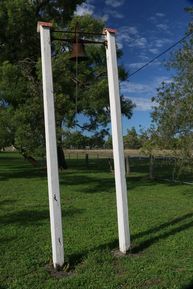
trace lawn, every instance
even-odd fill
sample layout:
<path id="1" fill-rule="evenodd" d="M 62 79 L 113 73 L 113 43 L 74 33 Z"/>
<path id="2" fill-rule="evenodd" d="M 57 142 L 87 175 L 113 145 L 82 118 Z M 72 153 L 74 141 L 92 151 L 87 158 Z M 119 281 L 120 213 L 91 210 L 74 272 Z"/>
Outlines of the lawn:
<path id="1" fill-rule="evenodd" d="M 51 260 L 51 251 L 49 217 L 46 173 L 44 169 L 34 168 L 16 153 L 1 153 L 0 154 L 0 197 L 1 230 L 0 234 L 1 256 L 0 289 L 64 289 L 106 289 L 165 288 L 170 289 L 175 288 L 182 289 L 193 288 L 193 187 L 189 185 L 173 184 L 149 180 L 146 175 L 147 167 L 132 164 L 132 172 L 127 179 L 128 186 L 129 212 L 132 247 L 126 256 L 117 256 L 116 251 L 118 247 L 117 232 L 115 191 L 113 174 L 109 172 L 108 167 L 105 160 L 90 160 L 89 167 L 85 168 L 82 160 L 68 160 L 70 169 L 60 174 L 60 182 L 64 239 L 65 260 L 66 264 L 64 276 L 53 276 L 49 271 Z"/>

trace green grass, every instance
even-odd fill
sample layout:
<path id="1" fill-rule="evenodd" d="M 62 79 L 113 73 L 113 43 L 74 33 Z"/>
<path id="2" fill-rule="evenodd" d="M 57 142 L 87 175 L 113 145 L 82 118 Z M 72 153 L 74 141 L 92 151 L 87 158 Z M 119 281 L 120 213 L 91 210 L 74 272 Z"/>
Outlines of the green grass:
<path id="1" fill-rule="evenodd" d="M 88 169 L 84 169 L 84 160 L 69 160 L 69 169 L 60 175 L 61 200 L 62 204 L 65 259 L 70 265 L 71 274 L 67 277 L 57 278 L 50 275 L 45 266 L 51 262 L 50 232 L 46 172 L 39 168 L 33 168 L 16 153 L 0 153 L 0 212 L 1 216 L 0 249 L 1 256 L 0 289 L 64 289 L 106 289 L 165 288 L 170 289 L 175 288 L 182 289 L 193 288 L 193 197 L 192 186 L 157 182 L 148 180 L 146 175 L 147 167 L 142 164 L 136 168 L 132 166 L 133 173 L 128 178 L 129 211 L 131 232 L 132 248 L 126 257 L 116 257 L 112 251 L 118 247 L 116 213 L 116 202 L 113 176 L 109 171 L 105 160 L 91 160 Z"/>

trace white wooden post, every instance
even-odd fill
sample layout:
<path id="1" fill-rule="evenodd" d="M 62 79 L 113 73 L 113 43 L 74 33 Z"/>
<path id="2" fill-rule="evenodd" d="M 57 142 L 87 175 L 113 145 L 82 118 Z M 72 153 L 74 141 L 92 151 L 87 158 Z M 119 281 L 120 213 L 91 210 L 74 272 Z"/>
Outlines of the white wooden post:
<path id="1" fill-rule="evenodd" d="M 43 87 L 44 109 L 45 126 L 46 144 L 47 169 L 48 181 L 49 204 L 50 212 L 51 238 L 52 244 L 52 248 L 53 264 L 55 268 L 62 267 L 64 262 L 63 239 L 60 197 L 59 185 L 58 166 L 57 153 L 56 140 L 55 117 L 54 107 L 53 86 L 52 72 L 51 55 L 51 48 L 50 31 L 51 23 L 42 22 L 38 22 L 38 32 L 40 32 L 41 44 L 42 67 Z"/>
<path id="2" fill-rule="evenodd" d="M 122 129 L 121 118 L 120 97 L 119 90 L 118 71 L 117 62 L 116 47 L 115 36 L 115 30 L 111 29 L 105 29 L 107 43 L 106 48 L 107 65 L 108 79 L 109 90 L 110 106 L 111 115 L 112 135 L 113 147 L 114 163 L 115 179 L 116 189 L 117 211 L 118 222 L 119 244 L 119 248 L 122 253 L 126 253 L 130 246 L 130 240 L 129 225 L 128 214 L 127 191 L 125 172 L 124 154 L 123 143 Z"/>

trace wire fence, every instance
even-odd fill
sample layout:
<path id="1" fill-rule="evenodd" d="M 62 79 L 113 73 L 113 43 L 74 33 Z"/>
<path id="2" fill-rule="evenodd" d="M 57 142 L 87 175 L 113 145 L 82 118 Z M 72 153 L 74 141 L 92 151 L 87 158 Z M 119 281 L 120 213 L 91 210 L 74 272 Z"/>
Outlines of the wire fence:
<path id="1" fill-rule="evenodd" d="M 153 179 L 174 182 L 182 182 L 189 184 L 193 184 L 193 164 L 189 162 L 182 166 L 180 164 L 180 160 L 172 155 L 170 151 L 163 151 L 157 152 L 157 155 L 145 155 L 142 151 L 138 150 L 125 150 L 125 170 L 127 176 L 132 176 L 136 174 Z M 114 171 L 113 156 L 113 150 L 65 150 L 65 157 L 68 164 L 69 168 L 82 169 L 87 169 L 92 172 L 93 171 L 103 171 L 101 170 L 112 172 Z"/>

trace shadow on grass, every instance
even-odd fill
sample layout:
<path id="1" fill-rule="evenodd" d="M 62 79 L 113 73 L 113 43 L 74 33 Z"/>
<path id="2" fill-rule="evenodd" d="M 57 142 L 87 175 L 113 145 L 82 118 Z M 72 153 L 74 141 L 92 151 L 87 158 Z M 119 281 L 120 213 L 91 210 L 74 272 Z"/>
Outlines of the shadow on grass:
<path id="1" fill-rule="evenodd" d="M 131 248 L 128 253 L 129 257 L 131 254 L 133 255 L 141 253 L 146 249 L 157 242 L 164 239 L 181 232 L 185 230 L 187 230 L 193 227 L 193 220 L 192 220 L 187 223 L 171 229 L 167 232 L 162 233 L 162 232 L 157 236 L 152 237 L 144 241 L 143 241 L 138 245 Z M 96 251 L 102 251 L 107 249 L 111 251 L 113 251 L 118 248 L 119 244 L 118 240 L 116 239 L 115 239 L 110 242 L 105 244 L 102 244 L 87 251 L 83 251 L 79 253 L 73 254 L 69 256 L 69 262 L 72 269 L 76 267 L 76 266 L 84 261 L 87 257 L 89 253 Z M 157 232 L 173 225 L 175 225 L 182 221 L 189 219 L 189 218 L 193 217 L 193 213 L 189 213 L 182 216 L 176 218 L 169 222 L 164 223 L 159 226 L 156 227 L 138 234 L 134 235 L 132 239 L 136 239 L 152 233 L 157 233 Z M 182 289 L 188 289 L 193 288 L 193 287 L 186 287 Z"/>
<path id="2" fill-rule="evenodd" d="M 0 181 L 5 181 L 9 178 L 3 176 L 0 176 Z"/>
<path id="3" fill-rule="evenodd" d="M 7 237 L 5 238 L 0 238 L 0 244 L 8 244 L 6 243 L 11 242 L 15 240 L 17 238 L 13 237 Z"/>
<path id="4" fill-rule="evenodd" d="M 87 257 L 89 254 L 90 253 L 98 251 L 102 251 L 107 249 L 111 251 L 112 250 L 116 248 L 118 248 L 118 241 L 119 240 L 115 239 L 110 242 L 105 244 L 102 244 L 87 251 L 82 251 L 82 252 L 69 255 L 68 259 L 71 269 L 74 270 L 76 266 L 83 262 Z"/>
<path id="5" fill-rule="evenodd" d="M 35 167 L 21 156 L 20 154 L 16 153 L 0 153 L 0 180 L 5 180 L 13 178 L 26 178 L 41 177 L 45 177 L 46 175 L 46 171 L 43 167 L 43 165 L 42 161 L 37 160 L 37 166 Z"/>
<path id="6" fill-rule="evenodd" d="M 87 175 L 83 173 L 81 174 L 79 173 L 75 174 L 71 172 L 66 172 L 60 176 L 60 184 L 65 186 L 66 185 L 76 187 L 77 185 L 77 190 L 78 192 L 82 192 L 90 194 L 104 192 L 115 192 L 115 182 L 114 175 L 109 173 L 109 176 L 102 176 L 96 172 L 95 173 L 93 177 L 93 171 L 91 176 Z M 160 184 L 161 183 L 165 183 L 161 181 L 151 180 L 146 176 L 129 176 L 131 177 L 127 177 L 127 184 L 128 190 L 131 190 L 137 187 L 146 186 L 155 186 Z M 175 184 L 176 186 L 179 184 Z"/>
<path id="7" fill-rule="evenodd" d="M 11 170 L 1 171 L 0 174 L 0 180 L 5 180 L 19 178 L 32 178 L 36 177 L 41 178 L 45 178 L 47 174 L 46 171 L 46 170 L 39 168 L 33 168 L 22 166 L 24 167 L 20 166 L 19 167 Z"/>
<path id="8" fill-rule="evenodd" d="M 78 175 L 73 175 L 65 175 L 64 177 L 60 177 L 60 184 L 65 185 L 77 187 L 77 191 L 80 192 L 88 193 L 88 194 L 104 192 L 113 192 L 114 190 L 115 185 L 114 184 L 114 178 L 110 176 L 111 177 L 105 177 L 107 178 L 102 177 L 95 175 L 94 177 L 87 175 L 82 174 Z"/>
<path id="9" fill-rule="evenodd" d="M 174 218 L 173 220 L 162 224 L 154 228 L 152 228 L 143 232 L 138 233 L 134 235 L 133 234 L 133 239 L 141 238 L 142 237 L 146 235 L 152 234 L 153 233 L 157 233 L 159 231 L 172 225 L 174 225 L 180 222 L 189 218 L 193 217 L 193 213 L 188 213 L 184 215 L 179 217 Z"/>
<path id="10" fill-rule="evenodd" d="M 162 232 L 158 235 L 154 237 L 152 237 L 142 242 L 138 245 L 135 246 L 131 249 L 131 253 L 135 254 L 139 253 L 143 251 L 152 245 L 161 240 L 163 240 L 169 237 L 181 232 L 189 229 L 193 227 L 193 220 L 192 220 L 187 223 L 179 226 L 170 230 L 167 232 L 162 233 Z M 151 229 L 147 231 L 134 235 L 134 239 L 138 237 L 140 238 L 142 236 L 147 235 L 151 233 L 156 233 L 156 232 L 172 225 L 178 224 L 177 223 L 190 218 L 193 216 L 193 213 L 190 213 L 183 216 L 179 217 L 175 219 L 170 222 L 165 223 L 157 227 Z"/>
<path id="11" fill-rule="evenodd" d="M 35 226 L 39 226 L 43 225 L 42 221 L 45 220 L 49 220 L 49 209 L 45 210 L 40 210 L 42 211 L 33 210 L 23 210 L 17 213 L 13 213 L 5 216 L 1 218 L 1 224 L 3 225 L 15 224 L 25 226 L 31 226 L 29 225 Z M 76 214 L 81 214 L 85 210 L 81 209 L 71 208 L 69 209 L 63 209 L 62 212 L 62 216 L 66 218 L 71 217 Z"/>
<path id="12" fill-rule="evenodd" d="M 130 252 L 130 253 L 135 254 L 137 254 L 143 251 L 155 243 L 163 239 L 165 239 L 171 236 L 181 232 L 185 230 L 187 230 L 193 227 L 193 220 L 189 220 L 189 222 L 185 224 L 179 226 L 175 228 L 173 228 L 167 232 L 163 233 L 162 232 L 157 236 L 148 239 L 142 242 L 138 245 L 132 248 Z M 132 236 L 132 239 L 136 239 L 152 233 L 156 233 L 160 230 L 162 230 L 166 228 L 193 217 L 193 213 L 189 213 L 182 216 L 176 218 L 169 222 L 164 223 L 159 226 Z M 101 249 L 110 248 L 111 250 L 116 248 L 117 246 L 118 248 L 118 240 L 114 240 L 108 244 L 105 244 L 98 247 L 95 249 Z"/>
<path id="13" fill-rule="evenodd" d="M 14 237 L 6 237 L 4 238 L 0 238 L 0 244 L 2 245 L 10 243 L 8 242 L 13 242 L 14 240 L 14 243 L 16 238 Z M 1 253 L 3 253 L 2 250 Z"/>
<path id="14" fill-rule="evenodd" d="M 182 287 L 181 289 L 193 289 L 193 281 L 190 282 L 190 283 Z"/>
<path id="15" fill-rule="evenodd" d="M 6 206 L 17 202 L 17 200 L 7 199 L 0 201 L 0 207 Z"/>

